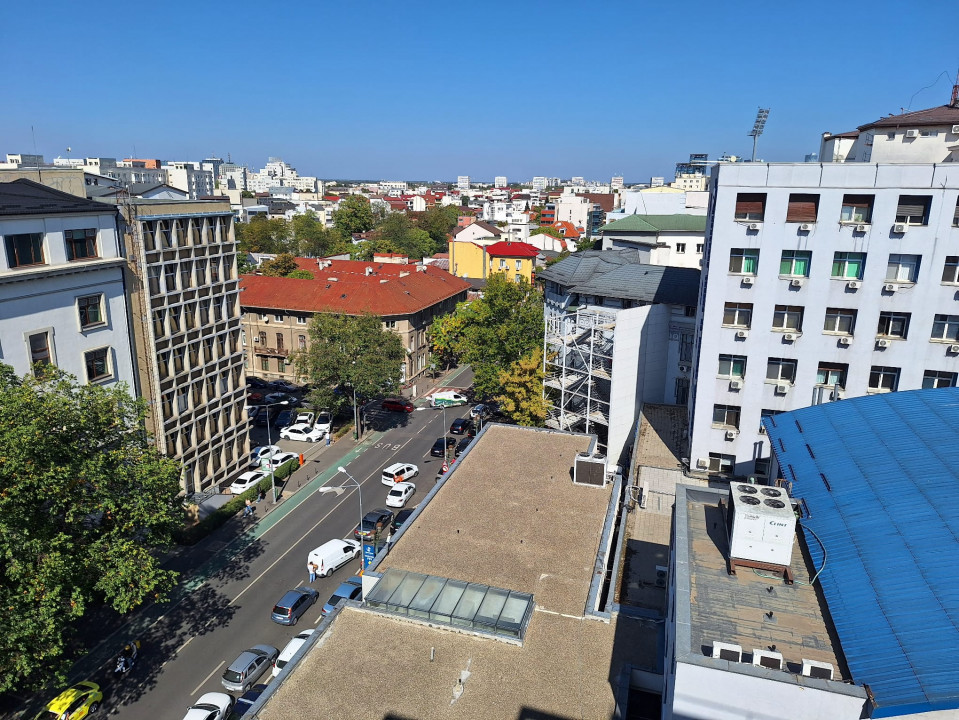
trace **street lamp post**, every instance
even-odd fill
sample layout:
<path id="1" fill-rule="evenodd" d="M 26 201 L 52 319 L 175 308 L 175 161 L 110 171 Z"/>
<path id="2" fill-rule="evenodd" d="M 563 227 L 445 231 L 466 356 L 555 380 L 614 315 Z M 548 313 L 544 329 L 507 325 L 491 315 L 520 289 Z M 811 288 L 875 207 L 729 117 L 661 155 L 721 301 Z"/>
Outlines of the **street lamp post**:
<path id="1" fill-rule="evenodd" d="M 277 495 L 275 481 L 275 467 L 273 461 L 274 452 L 271 449 L 269 457 L 270 471 L 271 485 L 273 497 L 273 504 L 276 504 L 277 500 Z M 269 408 L 275 406 L 285 406 L 289 405 L 289 401 L 280 401 L 282 402 L 273 403 L 262 406 L 266 409 L 267 415 L 268 446 L 272 446 L 271 431 L 271 419 L 269 416 Z"/>
<path id="2" fill-rule="evenodd" d="M 343 466 L 338 466 L 337 471 L 343 474 L 354 484 L 358 491 L 359 505 L 359 519 L 358 530 L 362 532 L 363 509 L 362 506 L 362 492 L 361 485 L 354 477 L 349 474 Z M 339 494 L 344 491 L 344 486 L 337 487 L 322 487 L 318 489 L 318 493 L 331 493 Z M 363 563 L 362 556 L 361 558 L 361 566 Z M 361 541 L 361 550 L 362 548 L 362 539 Z"/>

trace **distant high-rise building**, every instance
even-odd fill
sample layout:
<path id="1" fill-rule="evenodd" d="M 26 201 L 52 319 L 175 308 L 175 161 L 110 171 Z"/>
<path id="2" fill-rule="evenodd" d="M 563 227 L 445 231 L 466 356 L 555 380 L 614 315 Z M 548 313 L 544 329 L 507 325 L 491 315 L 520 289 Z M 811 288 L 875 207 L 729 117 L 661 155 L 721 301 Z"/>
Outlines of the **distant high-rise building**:
<path id="1" fill-rule="evenodd" d="M 541 176 L 537 176 L 532 178 L 531 187 L 532 185 L 532 190 L 540 192 L 544 191 L 548 185 L 548 178 Z"/>
<path id="2" fill-rule="evenodd" d="M 580 176 L 573 176 L 569 182 L 573 185 L 584 185 L 585 181 L 584 177 Z"/>
<path id="3" fill-rule="evenodd" d="M 27 167 L 38 167 L 44 164 L 44 160 L 42 155 L 34 154 L 6 154 L 6 164 Z"/>
<path id="4" fill-rule="evenodd" d="M 622 190 L 624 186 L 624 176 L 612 176 L 610 183 L 610 187 L 612 191 L 618 190 Z"/>
<path id="5" fill-rule="evenodd" d="M 498 188 L 502 188 L 508 186 L 508 180 L 506 176 L 496 176 L 494 179 L 494 187 Z"/>
<path id="6" fill-rule="evenodd" d="M 469 190 L 470 186 L 470 176 L 464 176 L 457 176 L 457 188 L 460 190 Z"/>

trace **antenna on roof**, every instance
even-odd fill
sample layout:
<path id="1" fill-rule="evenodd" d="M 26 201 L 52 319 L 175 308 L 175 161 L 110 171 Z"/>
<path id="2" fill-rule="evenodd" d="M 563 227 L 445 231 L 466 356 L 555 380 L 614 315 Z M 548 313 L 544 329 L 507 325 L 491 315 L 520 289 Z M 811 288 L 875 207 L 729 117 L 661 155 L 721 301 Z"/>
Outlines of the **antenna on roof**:
<path id="1" fill-rule="evenodd" d="M 953 86 L 950 104 L 950 106 L 954 108 L 959 107 L 959 72 L 957 72 L 956 82 Z"/>
<path id="2" fill-rule="evenodd" d="M 746 135 L 753 137 L 752 163 L 756 161 L 756 154 L 758 137 L 762 134 L 769 115 L 770 109 L 766 108 L 766 109 L 760 107 L 757 112 L 756 118 L 754 122 L 754 128 Z"/>

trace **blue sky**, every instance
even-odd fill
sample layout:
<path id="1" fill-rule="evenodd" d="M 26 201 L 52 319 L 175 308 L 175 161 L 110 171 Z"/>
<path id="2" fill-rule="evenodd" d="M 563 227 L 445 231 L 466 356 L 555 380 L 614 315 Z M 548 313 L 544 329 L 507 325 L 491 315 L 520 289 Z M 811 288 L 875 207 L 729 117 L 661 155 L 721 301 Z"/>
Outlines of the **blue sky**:
<path id="1" fill-rule="evenodd" d="M 153 157 L 189 161 L 214 155 L 259 168 L 270 155 L 283 157 L 301 172 L 325 178 L 450 179 L 463 173 L 483 181 L 502 174 L 517 182 L 538 175 L 603 179 L 621 173 L 629 183 L 672 174 L 674 164 L 692 152 L 750 154 L 749 132 L 758 106 L 772 108 L 758 154 L 769 161 L 796 161 L 817 150 L 822 131 L 841 132 L 910 106 L 915 110 L 947 103 L 959 64 L 959 45 L 945 11 L 954 4 L 932 0 L 880 0 L 867 4 L 722 1 L 671 3 L 585 1 L 387 2 L 229 2 L 169 0 L 165 3 L 48 1 L 3 4 L 4 39 L 0 45 L 0 152 L 32 152 L 34 145 L 49 160 L 72 147 L 71 156 Z"/>

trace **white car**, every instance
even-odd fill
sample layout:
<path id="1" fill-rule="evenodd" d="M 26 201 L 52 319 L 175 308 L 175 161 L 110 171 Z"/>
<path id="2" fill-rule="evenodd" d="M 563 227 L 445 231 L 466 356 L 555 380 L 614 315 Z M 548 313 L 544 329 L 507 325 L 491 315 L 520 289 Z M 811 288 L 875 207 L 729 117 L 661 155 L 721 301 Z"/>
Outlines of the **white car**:
<path id="1" fill-rule="evenodd" d="M 269 445 L 265 446 L 258 446 L 253 449 L 250 456 L 250 468 L 260 468 L 262 460 L 271 455 L 281 452 L 281 448 L 276 445 Z"/>
<path id="2" fill-rule="evenodd" d="M 290 460 L 298 459 L 298 455 L 296 453 L 288 452 L 280 452 L 275 454 L 270 458 L 265 461 L 265 466 L 264 471 L 268 472 L 271 469 L 275 470 Z"/>
<path id="3" fill-rule="evenodd" d="M 294 422 L 290 425 L 297 424 L 301 424 L 313 425 L 314 423 L 315 414 L 311 411 L 300 411 L 295 414 Z"/>
<path id="4" fill-rule="evenodd" d="M 254 486 L 267 477 L 265 473 L 261 471 L 249 471 L 242 474 L 231 484 L 230 489 L 232 494 L 237 495 L 242 493 Z"/>
<path id="5" fill-rule="evenodd" d="M 389 486 L 412 479 L 418 475 L 418 466 L 411 463 L 402 462 L 395 463 L 387 467 L 382 471 L 381 480 L 382 484 Z"/>
<path id="6" fill-rule="evenodd" d="M 187 710 L 184 720 L 225 720 L 230 715 L 234 702 L 234 698 L 226 693 L 210 692 L 201 696 L 196 703 Z"/>
<path id="7" fill-rule="evenodd" d="M 279 434 L 281 439 L 315 442 L 325 437 L 325 433 L 305 423 L 299 423 L 282 429 Z"/>
<path id="8" fill-rule="evenodd" d="M 272 676 L 276 677 L 315 630 L 310 629 L 299 633 L 289 642 L 281 652 L 273 665 Z"/>
<path id="9" fill-rule="evenodd" d="M 314 425 L 317 429 L 327 433 L 331 432 L 332 422 L 332 416 L 330 412 L 324 409 L 317 414 Z"/>
<path id="10" fill-rule="evenodd" d="M 416 490 L 415 484 L 411 482 L 400 482 L 395 484 L 388 494 L 385 503 L 388 507 L 400 508 L 404 507 L 406 503 Z"/>

